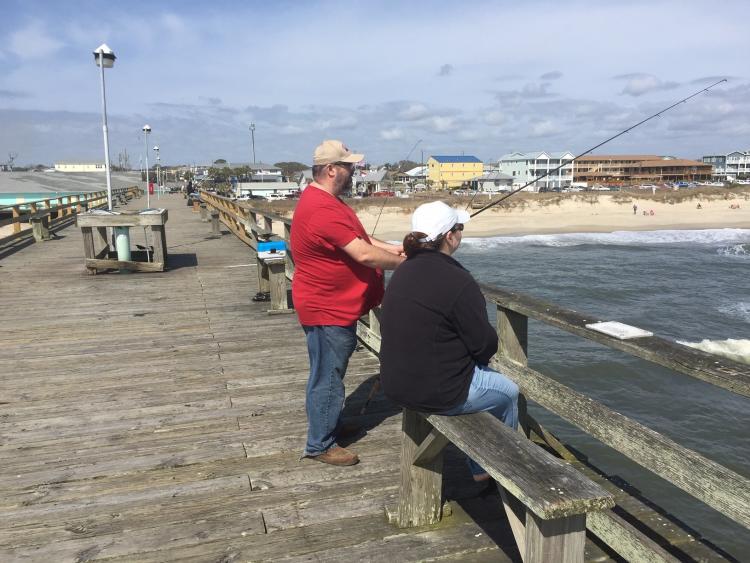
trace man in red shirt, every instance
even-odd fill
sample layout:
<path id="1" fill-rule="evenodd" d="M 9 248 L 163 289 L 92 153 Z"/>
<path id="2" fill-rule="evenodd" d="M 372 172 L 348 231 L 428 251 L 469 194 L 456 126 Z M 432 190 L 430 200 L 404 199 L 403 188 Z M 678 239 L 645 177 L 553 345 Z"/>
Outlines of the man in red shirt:
<path id="1" fill-rule="evenodd" d="M 340 193 L 351 189 L 355 163 L 362 161 L 364 154 L 354 154 L 339 141 L 327 140 L 315 149 L 313 164 L 313 180 L 303 192 L 294 213 L 291 234 L 291 251 L 296 265 L 292 285 L 294 305 L 306 335 L 310 364 L 310 373 L 306 391 L 306 409 L 308 420 L 308 434 L 304 455 L 322 462 L 337 465 L 354 465 L 360 460 L 355 453 L 337 445 L 336 440 L 345 397 L 344 377 L 350 357 L 356 346 L 356 323 L 359 317 L 380 303 L 384 290 L 382 270 L 396 268 L 404 259 L 402 245 L 394 245 L 369 237 L 353 210 L 339 198 Z"/>

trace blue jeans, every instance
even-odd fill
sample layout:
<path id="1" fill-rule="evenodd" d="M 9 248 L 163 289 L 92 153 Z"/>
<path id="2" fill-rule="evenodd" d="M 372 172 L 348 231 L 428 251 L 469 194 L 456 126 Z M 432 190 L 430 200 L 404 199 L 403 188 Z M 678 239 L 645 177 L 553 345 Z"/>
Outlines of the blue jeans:
<path id="1" fill-rule="evenodd" d="M 356 324 L 349 326 L 303 326 L 306 338 L 310 363 L 310 372 L 306 392 L 306 410 L 308 422 L 308 434 L 304 455 L 313 457 L 324 453 L 336 445 L 335 433 L 343 407 L 345 398 L 345 389 L 343 381 L 350 357 L 357 345 Z"/>
<path id="2" fill-rule="evenodd" d="M 457 415 L 488 411 L 508 426 L 517 429 L 518 419 L 518 411 L 517 402 L 519 391 L 518 386 L 510 379 L 486 366 L 476 365 L 466 402 L 437 414 L 446 415 Z M 467 459 L 472 475 L 476 476 L 486 473 L 484 469 L 467 455 Z"/>

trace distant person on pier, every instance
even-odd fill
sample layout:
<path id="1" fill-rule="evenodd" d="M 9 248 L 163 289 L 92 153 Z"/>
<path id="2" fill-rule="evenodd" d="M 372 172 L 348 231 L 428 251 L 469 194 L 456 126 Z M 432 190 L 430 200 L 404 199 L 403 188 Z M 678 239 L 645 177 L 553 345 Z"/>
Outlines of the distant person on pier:
<path id="1" fill-rule="evenodd" d="M 310 365 L 310 372 L 306 392 L 306 406 L 308 430 L 304 456 L 332 465 L 354 465 L 360 460 L 355 453 L 338 445 L 337 441 L 346 431 L 341 419 L 345 396 L 344 377 L 350 357 L 357 343 L 356 326 L 358 318 L 380 303 L 384 291 L 383 270 L 394 269 L 404 261 L 402 245 L 393 245 L 369 237 L 353 210 L 338 195 L 351 189 L 355 164 L 363 159 L 364 155 L 353 153 L 339 141 L 327 140 L 315 149 L 312 168 L 313 180 L 302 193 L 294 213 L 290 241 L 295 267 L 292 289 L 294 305 L 306 336 Z"/>
<path id="2" fill-rule="evenodd" d="M 381 345 L 380 352 L 382 388 L 387 397 L 404 407 L 421 412 L 454 415 L 488 411 L 509 426 L 516 428 L 518 419 L 517 401 L 519 388 L 512 380 L 488 367 L 488 363 L 498 348 L 498 335 L 488 319 L 485 300 L 479 286 L 470 273 L 452 257 L 461 244 L 463 227 L 470 217 L 466 211 L 454 209 L 437 200 L 417 208 L 412 217 L 412 232 L 406 235 L 403 244 L 407 259 L 392 276 L 384 296 L 381 320 Z M 473 460 L 469 460 L 470 470 L 476 482 L 489 480 L 489 474 Z"/>

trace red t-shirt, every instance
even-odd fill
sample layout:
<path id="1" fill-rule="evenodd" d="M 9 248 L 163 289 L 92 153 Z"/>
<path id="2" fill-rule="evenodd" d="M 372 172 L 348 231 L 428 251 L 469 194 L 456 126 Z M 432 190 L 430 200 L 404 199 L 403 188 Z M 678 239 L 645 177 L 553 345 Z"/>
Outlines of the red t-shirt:
<path id="1" fill-rule="evenodd" d="M 356 238 L 360 238 L 369 243 L 370 239 L 361 223 L 352 209 L 338 198 L 310 184 L 303 192 L 294 213 L 291 234 L 291 250 L 295 266 L 292 288 L 294 304 L 301 325 L 326 325 L 347 326 L 352 324 L 363 314 L 380 303 L 384 292 L 383 274 L 381 270 L 368 267 L 353 260 L 342 248 Z"/>

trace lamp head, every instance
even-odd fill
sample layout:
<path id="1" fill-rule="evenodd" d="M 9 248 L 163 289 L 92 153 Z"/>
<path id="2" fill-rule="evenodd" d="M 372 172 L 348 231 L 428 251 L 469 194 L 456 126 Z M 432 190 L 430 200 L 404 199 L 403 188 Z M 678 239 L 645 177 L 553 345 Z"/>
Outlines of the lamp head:
<path id="1" fill-rule="evenodd" d="M 103 66 L 103 68 L 112 68 L 114 64 L 116 57 L 114 53 L 109 46 L 105 42 L 96 49 L 93 53 L 95 60 L 95 64 L 98 66 Z"/>
<path id="2" fill-rule="evenodd" d="M 255 123 L 253 122 L 252 124 L 251 122 L 249 127 L 251 131 L 254 131 L 255 129 Z"/>
<path id="3" fill-rule="evenodd" d="M 158 152 L 160 150 L 158 146 L 154 146 L 153 149 L 154 151 Z"/>
<path id="4" fill-rule="evenodd" d="M 142 129 L 144 133 L 149 134 L 151 131 L 151 127 L 147 124 L 145 125 L 144 125 Z"/>

